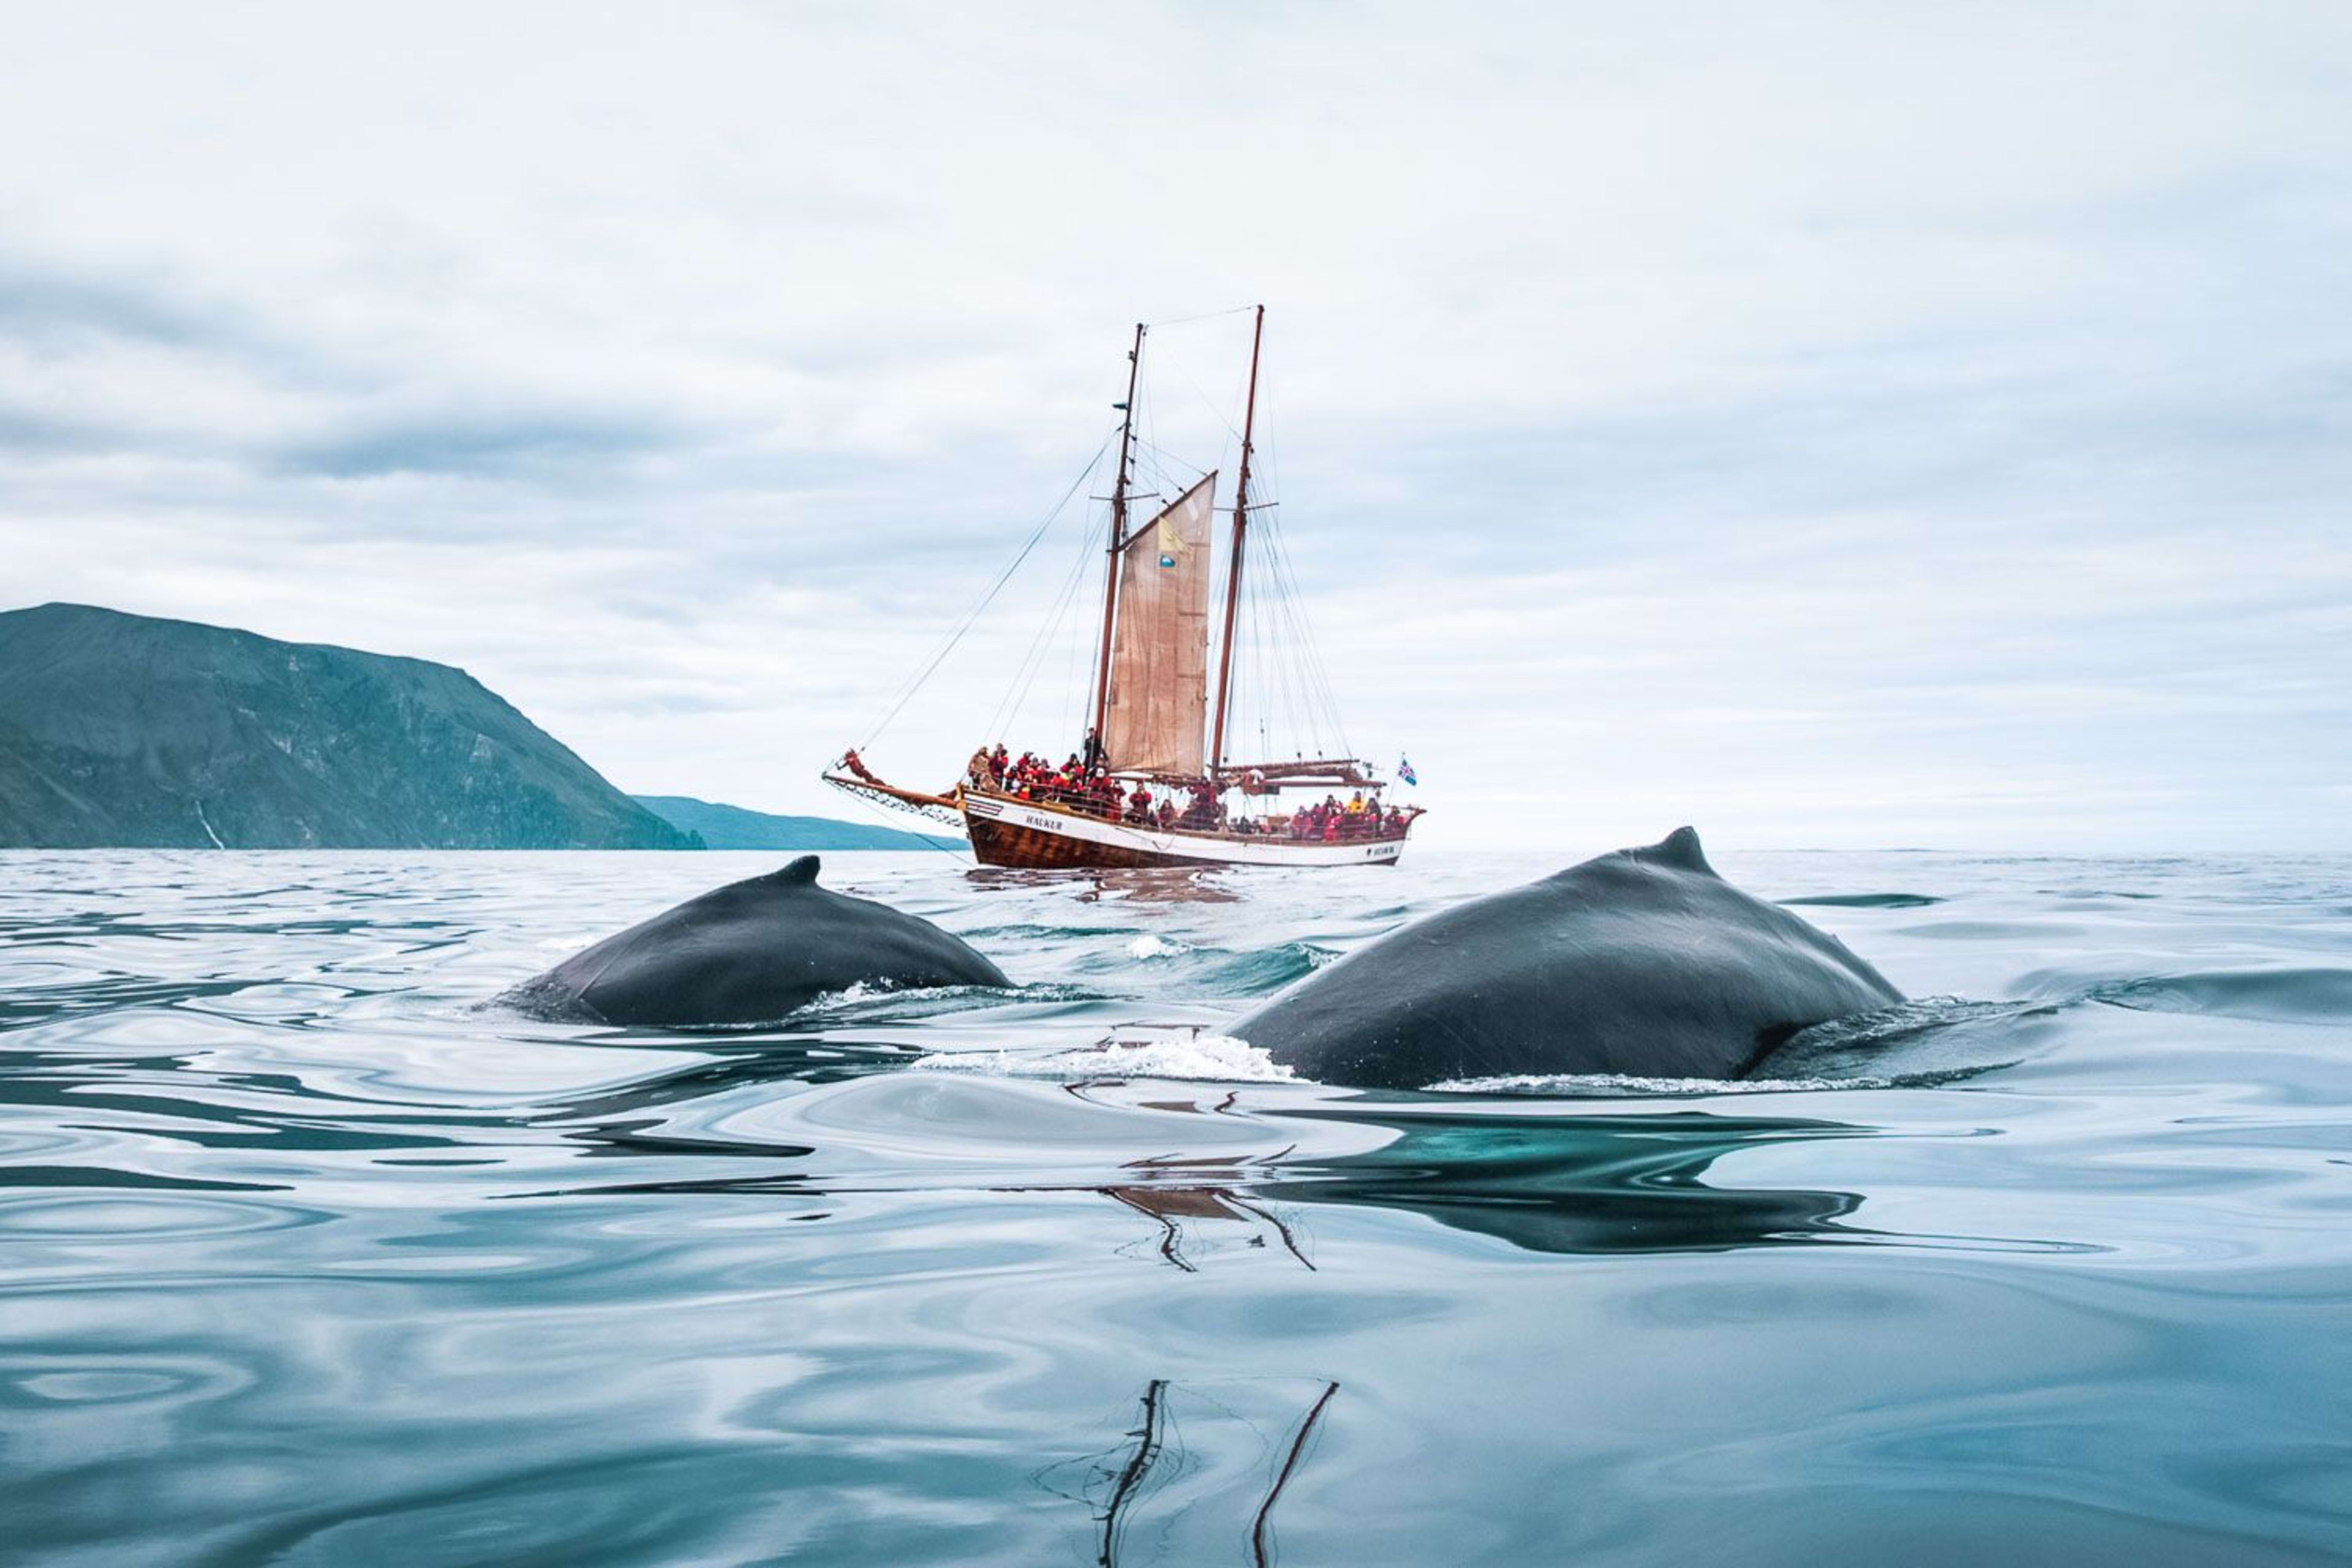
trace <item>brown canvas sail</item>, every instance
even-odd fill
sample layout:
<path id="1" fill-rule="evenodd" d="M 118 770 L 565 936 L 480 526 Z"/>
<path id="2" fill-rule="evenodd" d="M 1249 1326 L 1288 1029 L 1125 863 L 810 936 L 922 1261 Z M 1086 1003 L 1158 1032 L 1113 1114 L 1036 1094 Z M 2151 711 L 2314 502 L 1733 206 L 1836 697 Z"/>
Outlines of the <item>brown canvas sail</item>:
<path id="1" fill-rule="evenodd" d="M 1113 769 L 1194 776 L 1203 773 L 1210 591 L 1210 526 L 1215 475 L 1213 471 L 1129 537 L 1123 550 L 1104 731 L 1105 753 Z"/>

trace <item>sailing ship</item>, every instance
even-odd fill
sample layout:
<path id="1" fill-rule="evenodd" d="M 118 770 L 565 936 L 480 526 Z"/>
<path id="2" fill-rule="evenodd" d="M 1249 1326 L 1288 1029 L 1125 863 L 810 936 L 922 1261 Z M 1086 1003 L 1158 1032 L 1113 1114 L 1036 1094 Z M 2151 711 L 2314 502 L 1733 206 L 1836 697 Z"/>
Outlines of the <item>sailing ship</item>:
<path id="1" fill-rule="evenodd" d="M 1148 326 L 1137 325 L 1120 412 L 1116 477 L 1109 498 L 1102 611 L 1083 742 L 1062 765 L 983 743 L 955 786 L 937 793 L 900 788 L 877 776 L 853 748 L 823 773 L 826 783 L 871 801 L 962 826 L 981 864 L 1029 869 L 1229 865 L 1328 867 L 1395 864 L 1422 809 L 1383 806 L 1383 780 L 1362 758 L 1326 755 L 1235 762 L 1228 745 L 1233 709 L 1237 614 L 1250 587 L 1253 468 L 1265 310 L 1255 307 L 1213 677 L 1210 660 L 1216 471 L 1209 471 L 1135 527 L 1136 403 Z M 1286 795 L 1321 795 L 1286 810 Z"/>

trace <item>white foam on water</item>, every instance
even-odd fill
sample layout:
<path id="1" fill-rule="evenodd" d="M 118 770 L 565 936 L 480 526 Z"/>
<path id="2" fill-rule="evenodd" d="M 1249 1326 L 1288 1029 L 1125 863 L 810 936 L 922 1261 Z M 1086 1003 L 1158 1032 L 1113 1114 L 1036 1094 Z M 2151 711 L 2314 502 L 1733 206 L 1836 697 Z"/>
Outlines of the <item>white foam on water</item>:
<path id="1" fill-rule="evenodd" d="M 1615 1074 L 1561 1075 L 1514 1075 L 1447 1080 L 1427 1086 L 1430 1092 L 1569 1098 L 1623 1098 L 1683 1097 L 1895 1088 L 1896 1079 L 1870 1078 L 1745 1079 L 1657 1077 Z"/>
<path id="2" fill-rule="evenodd" d="M 1196 1037 L 1106 1040 L 1095 1046 L 1034 1057 L 1003 1051 L 955 1052 L 924 1058 L 912 1065 L 918 1069 L 982 1072 L 1001 1076 L 1065 1079 L 1075 1078 L 1142 1078 L 1211 1081 L 1283 1082 L 1295 1080 L 1291 1068 L 1274 1062 L 1266 1052 L 1234 1037 L 1203 1034 Z"/>
<path id="3" fill-rule="evenodd" d="M 1128 945 L 1127 952 L 1131 958 L 1141 960 L 1172 956 L 1191 950 L 1187 944 L 1150 933 L 1136 936 Z"/>

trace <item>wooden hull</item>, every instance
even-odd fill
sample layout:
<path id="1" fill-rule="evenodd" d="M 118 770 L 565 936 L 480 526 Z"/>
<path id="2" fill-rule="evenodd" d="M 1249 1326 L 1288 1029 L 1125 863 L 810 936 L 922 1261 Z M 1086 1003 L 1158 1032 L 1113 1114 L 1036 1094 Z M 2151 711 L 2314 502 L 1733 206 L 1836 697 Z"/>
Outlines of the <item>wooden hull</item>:
<path id="1" fill-rule="evenodd" d="M 983 865 L 1034 869 L 1250 865 L 1318 867 L 1394 865 L 1405 844 L 1402 838 L 1354 839 L 1328 843 L 1268 837 L 1211 835 L 1135 826 L 967 790 L 961 803 L 976 858 Z"/>

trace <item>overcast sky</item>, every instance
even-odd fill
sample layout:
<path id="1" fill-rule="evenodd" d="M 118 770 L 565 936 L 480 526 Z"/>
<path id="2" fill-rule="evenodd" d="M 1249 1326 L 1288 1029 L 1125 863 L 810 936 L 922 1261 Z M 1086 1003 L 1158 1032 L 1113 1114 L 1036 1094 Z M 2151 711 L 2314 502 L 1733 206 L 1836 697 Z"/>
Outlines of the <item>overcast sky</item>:
<path id="1" fill-rule="evenodd" d="M 2352 847 L 2352 5 L 2275 3 L 1412 5 L 20 5 L 0 82 L 0 605 L 67 598 L 460 664 L 630 790 L 856 816 L 814 774 L 875 721 L 1101 445 L 1131 324 L 1267 303 L 1266 421 L 1287 551 L 1355 745 L 1386 767 L 1411 754 L 1433 841 L 1606 847 L 1691 822 L 1723 847 Z M 942 784 L 978 740 L 1083 546 L 1076 510 L 867 755 L 906 783 Z M 1239 375 L 1244 317 L 1155 332 L 1155 405 L 1225 400 Z M 1010 742 L 1066 748 L 1066 657 L 1053 655 Z"/>

